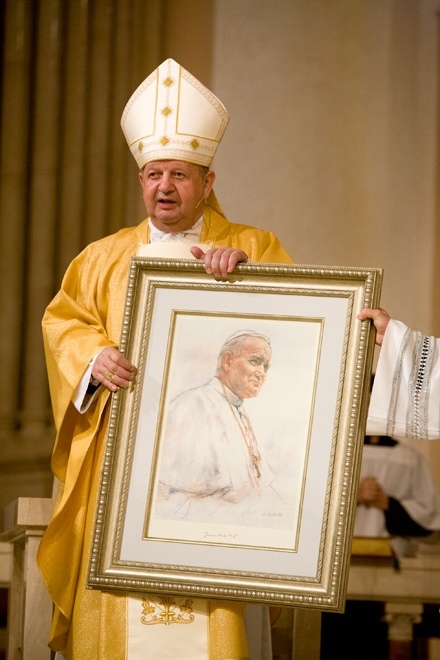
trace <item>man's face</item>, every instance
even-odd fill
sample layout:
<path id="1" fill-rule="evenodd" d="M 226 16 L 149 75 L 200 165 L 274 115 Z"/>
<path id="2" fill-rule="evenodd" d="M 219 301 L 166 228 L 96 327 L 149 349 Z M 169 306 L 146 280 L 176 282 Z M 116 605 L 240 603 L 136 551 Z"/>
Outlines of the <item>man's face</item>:
<path id="1" fill-rule="evenodd" d="M 262 386 L 265 381 L 270 364 L 271 352 L 269 345 L 263 338 L 255 337 L 250 337 L 243 342 L 241 353 L 235 354 L 228 352 L 224 353 L 222 375 L 221 379 L 227 387 L 241 399 L 255 397 L 258 395 Z"/>
<path id="2" fill-rule="evenodd" d="M 206 173 L 201 168 L 194 164 L 175 160 L 161 160 L 147 163 L 139 176 L 143 192 L 143 198 L 148 215 L 155 227 L 164 232 L 174 232 L 183 231 L 193 226 L 203 213 L 204 203 L 210 193 L 215 177 L 214 172 L 210 170 Z"/>

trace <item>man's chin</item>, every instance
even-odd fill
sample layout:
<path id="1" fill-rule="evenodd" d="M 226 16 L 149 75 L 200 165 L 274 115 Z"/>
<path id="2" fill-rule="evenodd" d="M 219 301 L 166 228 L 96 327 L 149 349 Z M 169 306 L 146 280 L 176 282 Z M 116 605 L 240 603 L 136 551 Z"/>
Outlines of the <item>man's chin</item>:
<path id="1" fill-rule="evenodd" d="M 245 394 L 244 394 L 242 398 L 252 398 L 256 397 L 260 393 L 261 387 L 260 385 L 260 387 L 252 388 L 251 390 L 247 390 Z"/>
<path id="2" fill-rule="evenodd" d="M 174 232 L 179 231 L 178 226 L 179 228 L 179 219 L 174 218 L 169 216 L 164 216 L 160 217 L 156 216 L 155 218 L 151 220 L 154 226 L 162 231 L 169 232 Z"/>

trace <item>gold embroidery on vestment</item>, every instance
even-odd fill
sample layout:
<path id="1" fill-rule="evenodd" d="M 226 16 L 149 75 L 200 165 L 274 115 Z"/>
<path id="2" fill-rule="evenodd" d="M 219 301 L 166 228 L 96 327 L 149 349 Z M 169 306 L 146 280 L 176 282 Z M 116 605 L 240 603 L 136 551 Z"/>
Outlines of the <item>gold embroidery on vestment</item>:
<path id="1" fill-rule="evenodd" d="M 151 625 L 162 624 L 169 625 L 174 623 L 181 624 L 187 624 L 192 623 L 195 619 L 192 606 L 194 601 L 189 598 L 176 602 L 176 598 L 171 596 L 158 597 L 159 604 L 144 598 L 142 600 L 142 614 L 140 621 L 145 625 Z"/>

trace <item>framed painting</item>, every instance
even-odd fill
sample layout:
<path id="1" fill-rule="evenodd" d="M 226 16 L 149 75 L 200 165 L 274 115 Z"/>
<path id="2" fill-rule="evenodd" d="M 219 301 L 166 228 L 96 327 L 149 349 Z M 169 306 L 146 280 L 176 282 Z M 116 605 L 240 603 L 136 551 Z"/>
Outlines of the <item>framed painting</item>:
<path id="1" fill-rule="evenodd" d="M 341 611 L 344 605 L 374 346 L 374 327 L 355 316 L 364 307 L 378 307 L 382 277 L 381 269 L 253 264 L 240 264 L 229 279 L 220 281 L 207 274 L 198 260 L 134 258 L 131 267 L 120 348 L 138 368 L 134 385 L 113 395 L 88 580 L 88 587 L 245 601 Z"/>

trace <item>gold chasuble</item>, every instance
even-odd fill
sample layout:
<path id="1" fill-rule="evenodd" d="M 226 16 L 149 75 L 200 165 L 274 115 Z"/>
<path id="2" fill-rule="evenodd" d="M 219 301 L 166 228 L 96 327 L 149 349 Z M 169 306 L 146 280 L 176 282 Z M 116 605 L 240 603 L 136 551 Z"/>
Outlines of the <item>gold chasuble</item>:
<path id="1" fill-rule="evenodd" d="M 38 564 L 54 604 L 54 613 L 49 646 L 74 660 L 131 660 L 136 657 L 170 657 L 150 652 L 149 645 L 136 655 L 130 652 L 127 637 L 130 598 L 125 593 L 85 589 L 108 419 L 110 392 L 104 388 L 85 412 L 80 414 L 72 403 L 75 391 L 90 361 L 99 350 L 119 342 L 131 256 L 137 255 L 139 245 L 150 241 L 148 222 L 144 220 L 138 227 L 127 228 L 88 246 L 72 263 L 66 273 L 61 289 L 47 309 L 43 321 L 43 331 L 51 395 L 57 434 L 52 460 L 52 470 L 61 483 L 52 520 L 41 542 L 38 555 Z M 272 233 L 247 226 L 229 223 L 223 216 L 212 192 L 205 212 L 200 242 L 215 247 L 232 247 L 244 250 L 253 262 L 291 263 L 291 259 Z M 211 660 L 236 660 L 249 657 L 243 619 L 244 605 L 234 602 L 193 600 L 192 613 L 197 621 L 199 609 L 205 611 L 201 620 L 209 622 L 204 633 L 208 642 L 207 658 Z M 154 595 L 139 595 L 139 617 L 148 616 L 148 603 Z M 164 634 L 174 626 L 162 626 Z M 192 630 L 192 624 L 180 628 Z M 150 630 L 155 626 L 144 626 Z"/>

